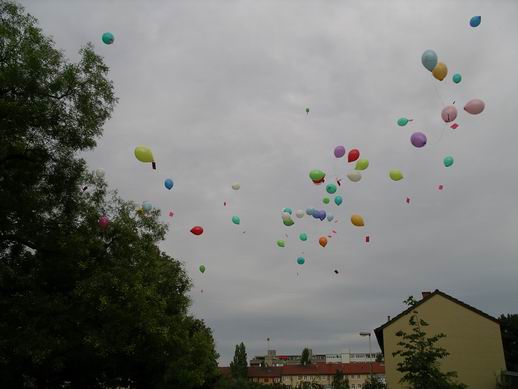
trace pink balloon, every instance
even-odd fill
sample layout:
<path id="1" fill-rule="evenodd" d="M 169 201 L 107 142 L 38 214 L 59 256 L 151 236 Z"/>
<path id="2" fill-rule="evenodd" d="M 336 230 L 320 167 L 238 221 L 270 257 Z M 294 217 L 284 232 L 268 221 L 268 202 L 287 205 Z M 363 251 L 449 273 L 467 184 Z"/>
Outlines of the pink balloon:
<path id="1" fill-rule="evenodd" d="M 473 99 L 469 101 L 468 101 L 464 107 L 464 110 L 471 114 L 477 114 L 481 113 L 484 109 L 485 108 L 485 104 L 482 100 L 478 99 Z"/>
<path id="2" fill-rule="evenodd" d="M 107 228 L 110 222 L 109 218 L 105 215 L 104 215 L 99 218 L 98 223 L 100 227 L 100 228 L 104 229 Z"/>
<path id="3" fill-rule="evenodd" d="M 344 146 L 340 145 L 338 146 L 336 146 L 334 150 L 334 154 L 336 158 L 340 158 L 344 156 L 346 151 Z"/>
<path id="4" fill-rule="evenodd" d="M 455 120 L 457 116 L 457 112 L 458 114 L 456 107 L 452 105 L 446 107 L 442 110 L 441 115 L 442 119 L 447 123 Z"/>

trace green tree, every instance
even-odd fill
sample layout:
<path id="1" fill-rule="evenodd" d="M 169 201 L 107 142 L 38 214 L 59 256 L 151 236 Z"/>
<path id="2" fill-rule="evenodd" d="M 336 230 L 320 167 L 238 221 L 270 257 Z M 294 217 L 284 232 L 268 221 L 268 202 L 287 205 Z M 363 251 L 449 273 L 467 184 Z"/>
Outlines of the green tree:
<path id="1" fill-rule="evenodd" d="M 377 352 L 376 357 L 375 361 L 377 362 L 382 363 L 384 362 L 384 357 L 382 353 L 378 353 Z"/>
<path id="2" fill-rule="evenodd" d="M 52 388 L 68 386 L 74 388 L 101 388 L 130 385 L 135 388 L 202 387 L 215 377 L 217 370 L 217 357 L 211 332 L 204 323 L 188 314 L 190 281 L 180 263 L 161 251 L 158 246 L 167 231 L 166 226 L 158 222 L 159 211 L 143 214 L 136 211 L 137 205 L 108 192 L 104 179 L 87 172 L 86 163 L 76 155 L 94 147 L 116 102 L 112 83 L 107 79 L 108 69 L 89 43 L 81 49 L 79 63 L 70 63 L 38 27 L 36 21 L 14 2 L 0 0 L 0 313 L 0 388 Z M 104 213 L 112 220 L 106 230 L 99 227 L 98 218 Z"/>
<path id="3" fill-rule="evenodd" d="M 374 375 L 373 375 L 368 378 L 363 386 L 363 389 L 386 389 L 386 385 L 378 376 Z"/>
<path id="4" fill-rule="evenodd" d="M 512 371 L 518 371 L 518 314 L 508 314 L 506 315 L 502 314 L 499 318 L 501 333 L 507 368 L 507 370 Z"/>
<path id="5" fill-rule="evenodd" d="M 311 357 L 310 352 L 308 348 L 304 348 L 302 352 L 300 364 L 303 365 L 311 364 Z"/>
<path id="6" fill-rule="evenodd" d="M 347 377 L 342 371 L 337 369 L 333 377 L 333 379 L 331 387 L 333 389 L 349 389 L 349 381 Z"/>
<path id="7" fill-rule="evenodd" d="M 230 368 L 232 377 L 237 378 L 241 378 L 247 380 L 248 378 L 247 356 L 245 346 L 243 342 L 238 345 L 236 345 L 233 360 L 230 364 Z"/>
<path id="8" fill-rule="evenodd" d="M 398 356 L 403 359 L 397 363 L 397 370 L 403 374 L 400 383 L 406 384 L 412 389 L 457 389 L 466 388 L 465 385 L 454 382 L 454 378 L 457 376 L 456 372 L 450 372 L 444 373 L 440 370 L 439 361 L 450 354 L 443 348 L 435 345 L 439 340 L 447 336 L 442 333 L 428 337 L 424 329 L 429 324 L 419 318 L 417 310 L 413 310 L 409 319 L 409 323 L 412 329 L 411 334 L 400 330 L 395 334 L 402 339 L 398 343 L 400 349 L 392 353 L 393 356 Z M 416 300 L 411 296 L 404 302 L 410 306 L 416 306 Z"/>

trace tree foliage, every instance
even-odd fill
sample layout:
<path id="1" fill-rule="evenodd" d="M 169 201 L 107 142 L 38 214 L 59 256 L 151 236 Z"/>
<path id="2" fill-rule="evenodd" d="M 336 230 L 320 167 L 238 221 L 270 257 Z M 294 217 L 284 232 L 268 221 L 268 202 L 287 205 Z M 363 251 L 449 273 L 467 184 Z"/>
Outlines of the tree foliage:
<path id="1" fill-rule="evenodd" d="M 136 211 L 136 205 L 108 192 L 104 180 L 88 172 L 85 163 L 76 153 L 93 148 L 116 102 L 111 81 L 107 79 L 108 68 L 89 43 L 81 49 L 79 63 L 70 63 L 37 26 L 36 20 L 14 2 L 0 0 L 0 312 L 0 387 L 17 388 L 25 387 L 52 388 L 58 387 L 91 388 L 126 386 L 148 388 L 179 387 L 186 388 L 203 387 L 216 373 L 216 354 L 210 329 L 201 321 L 188 315 L 189 299 L 186 295 L 191 285 L 181 263 L 159 250 L 158 244 L 165 236 L 166 226 L 158 222 L 159 211 L 143 214 Z M 99 229 L 98 220 L 102 214 L 107 214 L 112 222 L 106 230 Z"/>
<path id="2" fill-rule="evenodd" d="M 304 348 L 301 355 L 301 359 L 300 364 L 303 365 L 311 364 L 311 357 L 310 352 L 308 348 Z"/>
<path id="3" fill-rule="evenodd" d="M 232 377 L 239 378 L 248 379 L 247 355 L 245 346 L 243 342 L 238 345 L 236 345 L 233 360 L 230 364 L 230 369 Z"/>
<path id="4" fill-rule="evenodd" d="M 417 310 L 413 310 L 408 322 L 413 330 L 409 333 L 399 331 L 395 334 L 402 339 L 398 343 L 400 349 L 392 353 L 393 356 L 399 356 L 402 360 L 397 363 L 397 370 L 403 374 L 400 383 L 406 384 L 412 389 L 448 389 L 465 388 L 465 385 L 456 383 L 453 379 L 457 376 L 456 372 L 448 372 L 444 373 L 440 370 L 439 361 L 450 354 L 444 348 L 434 345 L 441 339 L 447 336 L 442 333 L 428 337 L 424 329 L 429 324 L 419 318 Z M 404 302 L 411 307 L 415 306 L 417 301 L 411 296 Z"/>
<path id="5" fill-rule="evenodd" d="M 386 389 L 386 385 L 381 379 L 381 378 L 376 375 L 373 375 L 368 378 L 363 386 L 363 389 Z"/>
<path id="6" fill-rule="evenodd" d="M 333 377 L 332 383 L 331 386 L 332 389 L 349 389 L 349 381 L 347 377 L 342 371 L 337 369 Z"/>
<path id="7" fill-rule="evenodd" d="M 518 314 L 508 314 L 506 315 L 502 314 L 499 318 L 500 325 L 503 345 L 505 356 L 507 370 L 512 371 L 518 372 Z"/>

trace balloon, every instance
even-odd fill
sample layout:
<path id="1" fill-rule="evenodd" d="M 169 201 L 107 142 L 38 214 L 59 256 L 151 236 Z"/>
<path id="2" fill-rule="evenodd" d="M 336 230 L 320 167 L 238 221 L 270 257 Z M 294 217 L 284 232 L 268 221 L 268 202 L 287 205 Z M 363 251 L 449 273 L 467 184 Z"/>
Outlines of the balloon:
<path id="1" fill-rule="evenodd" d="M 328 184 L 326 187 L 326 189 L 327 193 L 332 194 L 334 194 L 335 193 L 337 189 L 336 185 L 332 184 Z"/>
<path id="2" fill-rule="evenodd" d="M 369 161 L 365 159 L 361 159 L 357 161 L 355 168 L 357 170 L 366 170 L 369 165 Z"/>
<path id="3" fill-rule="evenodd" d="M 165 187 L 169 190 L 171 190 L 172 189 L 174 184 L 172 179 L 167 178 L 164 182 Z"/>
<path id="4" fill-rule="evenodd" d="M 342 204 L 343 200 L 342 196 L 339 195 L 335 197 L 334 200 L 335 204 L 338 206 Z"/>
<path id="5" fill-rule="evenodd" d="M 107 44 L 108 45 L 113 43 L 114 41 L 114 35 L 110 32 L 105 32 L 104 34 L 103 32 L 102 39 L 103 43 Z"/>
<path id="6" fill-rule="evenodd" d="M 143 210 L 147 212 L 149 212 L 152 208 L 152 204 L 150 202 L 146 201 L 144 201 L 142 205 Z"/>
<path id="7" fill-rule="evenodd" d="M 304 214 L 305 214 L 304 210 L 299 209 L 299 211 L 298 209 L 295 213 L 295 216 L 298 218 L 303 218 Z"/>
<path id="8" fill-rule="evenodd" d="M 461 82 L 462 78 L 462 77 L 459 73 L 455 73 L 457 74 L 454 74 L 452 78 L 453 82 L 457 84 Z"/>
<path id="9" fill-rule="evenodd" d="M 319 244 L 323 247 L 325 247 L 327 245 L 328 241 L 326 237 L 323 236 L 319 238 Z"/>
<path id="10" fill-rule="evenodd" d="M 435 51 L 429 49 L 425 51 L 422 55 L 422 63 L 425 68 L 430 71 L 433 71 L 437 64 L 438 60 L 437 53 L 436 55 Z"/>
<path id="11" fill-rule="evenodd" d="M 485 104 L 482 100 L 478 99 L 473 99 L 469 101 L 468 101 L 464 107 L 464 110 L 471 114 L 477 114 L 481 113 L 484 109 L 485 108 Z"/>
<path id="12" fill-rule="evenodd" d="M 335 217 L 331 214 L 328 214 L 327 217 L 327 219 L 329 222 L 333 220 L 334 218 Z"/>
<path id="13" fill-rule="evenodd" d="M 326 212 L 323 210 L 315 210 L 313 213 L 313 217 L 316 219 L 320 219 L 322 221 L 326 216 Z"/>
<path id="14" fill-rule="evenodd" d="M 357 172 L 350 172 L 352 173 L 348 173 L 347 176 L 351 182 L 356 182 L 360 181 L 362 177 L 361 173 Z"/>
<path id="15" fill-rule="evenodd" d="M 323 171 L 319 170 L 312 170 L 309 175 L 310 179 L 315 183 L 319 183 L 323 182 L 326 174 Z"/>
<path id="16" fill-rule="evenodd" d="M 204 231 L 202 227 L 200 226 L 195 226 L 189 231 L 195 235 L 201 235 Z"/>
<path id="17" fill-rule="evenodd" d="M 323 199 L 323 203 L 325 204 L 329 204 L 330 200 L 329 197 L 324 197 Z"/>
<path id="18" fill-rule="evenodd" d="M 360 153 L 358 149 L 352 149 L 348 154 L 348 163 L 356 161 L 360 157 Z"/>
<path id="19" fill-rule="evenodd" d="M 137 146 L 134 151 L 135 157 L 140 161 L 145 163 L 149 163 L 154 161 L 154 158 L 152 152 L 148 147 L 144 146 Z"/>
<path id="20" fill-rule="evenodd" d="M 403 117 L 399 119 L 398 118 L 397 124 L 400 126 L 405 126 L 409 121 L 410 120 L 404 117 Z"/>
<path id="21" fill-rule="evenodd" d="M 109 218 L 105 215 L 103 215 L 99 218 L 98 223 L 99 227 L 102 229 L 106 229 L 108 226 L 110 222 Z"/>
<path id="22" fill-rule="evenodd" d="M 281 217 L 283 221 L 287 221 L 291 220 L 291 215 L 289 213 L 285 212 L 283 212 Z"/>
<path id="23" fill-rule="evenodd" d="M 415 147 L 420 148 L 426 145 L 427 141 L 427 138 L 425 134 L 421 132 L 415 132 L 411 137 L 411 142 Z"/>
<path id="24" fill-rule="evenodd" d="M 292 226 L 294 223 L 295 222 L 291 219 L 287 220 L 283 220 L 284 225 L 287 226 Z"/>
<path id="25" fill-rule="evenodd" d="M 399 181 L 399 180 L 403 179 L 403 177 L 402 173 L 398 170 L 391 170 L 389 173 L 390 178 L 395 181 Z"/>
<path id="26" fill-rule="evenodd" d="M 334 154 L 336 158 L 340 158 L 344 156 L 346 151 L 344 146 L 340 145 L 338 146 L 336 146 L 334 150 Z"/>
<path id="27" fill-rule="evenodd" d="M 442 109 L 441 116 L 443 120 L 443 121 L 447 123 L 451 122 L 455 120 L 457 116 L 457 110 L 455 106 L 451 105 L 450 105 Z"/>
<path id="28" fill-rule="evenodd" d="M 306 241 L 307 239 L 307 234 L 305 233 L 300 233 L 299 238 L 302 241 Z"/>
<path id="29" fill-rule="evenodd" d="M 315 211 L 315 209 L 313 208 L 307 208 L 306 213 L 308 215 L 312 216 Z"/>
<path id="30" fill-rule="evenodd" d="M 291 208 L 284 208 L 282 211 L 282 212 L 287 213 L 290 215 L 293 213 L 291 212 L 293 212 Z"/>
<path id="31" fill-rule="evenodd" d="M 105 172 L 104 170 L 100 168 L 95 171 L 95 175 L 99 178 L 103 178 L 105 176 Z"/>
<path id="32" fill-rule="evenodd" d="M 432 75 L 438 80 L 441 81 L 446 77 L 447 73 L 447 66 L 443 63 L 439 62 L 433 69 L 432 71 Z"/>
<path id="33" fill-rule="evenodd" d="M 470 20 L 470 26 L 472 27 L 476 27 L 480 25 L 481 21 L 481 16 L 473 16 Z"/>
<path id="34" fill-rule="evenodd" d="M 445 167 L 449 167 L 453 165 L 454 164 L 454 160 L 452 156 L 446 156 L 443 161 Z"/>
<path id="35" fill-rule="evenodd" d="M 305 108 L 307 115 L 310 111 L 309 107 L 308 106 L 306 109 Z"/>
<path id="36" fill-rule="evenodd" d="M 297 262 L 299 265 L 303 265 L 305 263 L 305 259 L 303 257 L 299 257 L 297 258 Z"/>
<path id="37" fill-rule="evenodd" d="M 285 247 L 285 241 L 283 240 L 278 240 L 277 242 L 277 246 L 280 247 Z"/>
<path id="38" fill-rule="evenodd" d="M 240 218 L 237 216 L 233 216 L 232 218 L 232 222 L 237 225 L 241 224 L 240 223 Z"/>
<path id="39" fill-rule="evenodd" d="M 202 265 L 199 267 L 199 271 L 202 273 L 204 273 L 206 268 L 204 267 L 206 266 Z"/>
<path id="40" fill-rule="evenodd" d="M 351 220 L 352 224 L 358 227 L 360 227 L 364 226 L 364 221 L 362 217 L 362 216 L 355 214 L 351 216 Z"/>
<path id="41" fill-rule="evenodd" d="M 234 190 L 238 190 L 240 189 L 240 185 L 239 183 L 235 183 L 232 185 L 232 189 Z"/>

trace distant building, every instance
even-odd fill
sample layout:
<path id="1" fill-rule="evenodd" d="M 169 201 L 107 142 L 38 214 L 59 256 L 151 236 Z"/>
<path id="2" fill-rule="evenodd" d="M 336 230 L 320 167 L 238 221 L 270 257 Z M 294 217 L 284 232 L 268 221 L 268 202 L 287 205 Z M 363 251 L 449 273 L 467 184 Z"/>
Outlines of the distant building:
<path id="1" fill-rule="evenodd" d="M 326 354 L 326 363 L 349 363 L 370 362 L 375 362 L 377 357 L 379 353 L 351 353 L 350 351 L 346 351 L 339 354 Z"/>
<path id="2" fill-rule="evenodd" d="M 350 389 L 362 389 L 371 372 L 385 382 L 385 369 L 383 364 L 379 363 L 359 363 L 335 364 L 310 364 L 305 366 L 299 365 L 289 365 L 277 367 L 248 367 L 248 379 L 253 382 L 268 384 L 281 383 L 291 388 L 295 388 L 304 382 L 313 383 L 318 383 L 327 389 L 331 388 L 333 378 L 337 371 L 341 371 L 349 380 Z M 228 367 L 221 367 L 220 370 L 224 375 L 231 373 Z"/>
<path id="3" fill-rule="evenodd" d="M 311 348 L 309 351 L 312 364 L 333 363 L 348 363 L 371 362 L 376 362 L 377 353 L 352 353 L 348 351 L 337 354 L 312 354 Z M 301 355 L 276 355 L 276 350 L 268 350 L 268 354 L 263 356 L 255 356 L 250 362 L 250 366 L 255 366 L 272 367 L 279 366 L 300 365 Z"/>
<path id="4" fill-rule="evenodd" d="M 432 292 L 423 292 L 423 298 L 413 307 L 407 309 L 375 330 L 376 337 L 385 358 L 386 377 L 389 388 L 400 388 L 401 373 L 396 370 L 399 359 L 391 355 L 400 348 L 397 344 L 401 339 L 395 335 L 400 329 L 410 333 L 408 321 L 413 310 L 417 310 L 420 318 L 430 325 L 423 328 L 429 336 L 441 333 L 446 334 L 446 338 L 439 340 L 438 345 L 446 349 L 450 354 L 440 362 L 442 371 L 456 371 L 458 375 L 458 381 L 464 383 L 471 389 L 494 389 L 496 384 L 496 378 L 506 367 L 499 323 L 496 319 L 481 311 L 438 290 Z"/>

